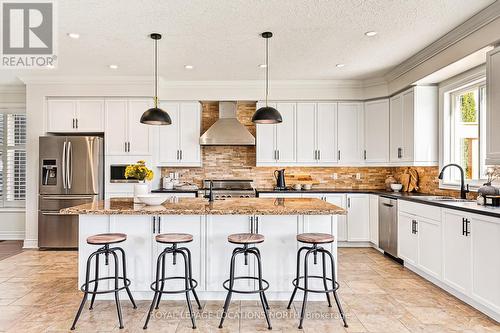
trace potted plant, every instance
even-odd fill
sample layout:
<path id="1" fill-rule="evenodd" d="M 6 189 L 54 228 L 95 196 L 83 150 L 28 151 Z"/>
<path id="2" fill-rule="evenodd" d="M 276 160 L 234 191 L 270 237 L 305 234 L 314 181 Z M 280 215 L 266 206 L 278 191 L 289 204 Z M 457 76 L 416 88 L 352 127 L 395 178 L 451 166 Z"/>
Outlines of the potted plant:
<path id="1" fill-rule="evenodd" d="M 153 179 L 154 174 L 152 170 L 146 167 L 145 161 L 141 160 L 134 164 L 128 165 L 125 170 L 125 178 L 137 179 L 138 183 L 134 184 L 134 203 L 140 203 L 140 200 L 138 200 L 138 196 L 148 194 L 148 185 L 144 182 L 147 180 L 149 181 Z"/>

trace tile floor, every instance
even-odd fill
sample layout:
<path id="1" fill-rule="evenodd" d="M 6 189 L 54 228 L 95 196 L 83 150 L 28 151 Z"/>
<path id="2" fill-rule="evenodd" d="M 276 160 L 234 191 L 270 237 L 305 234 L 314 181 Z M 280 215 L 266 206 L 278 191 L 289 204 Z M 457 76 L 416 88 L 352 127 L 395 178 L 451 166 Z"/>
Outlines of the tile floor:
<path id="1" fill-rule="evenodd" d="M 308 306 L 309 319 L 304 323 L 304 331 L 317 333 L 328 332 L 500 332 L 500 324 L 496 322 L 388 259 L 373 249 L 342 248 L 339 252 L 340 295 L 350 328 L 344 329 L 335 308 L 328 308 L 324 302 L 310 302 Z M 68 332 L 82 294 L 75 290 L 77 253 L 61 251 L 23 251 L 0 261 L 0 332 Z M 143 332 L 142 327 L 149 302 L 141 301 L 137 310 L 133 310 L 123 294 L 122 301 L 125 329 L 118 330 L 114 302 L 99 301 L 93 311 L 84 310 L 76 332 Z M 209 332 L 246 332 L 267 331 L 264 319 L 255 318 L 256 314 L 262 315 L 259 303 L 250 301 L 232 303 L 231 312 L 236 315 L 228 319 L 223 330 L 217 329 L 218 317 L 223 302 L 203 302 L 204 308 L 198 312 L 198 331 Z M 150 323 L 148 332 L 192 332 L 184 302 L 163 302 Z M 297 332 L 296 310 L 300 309 L 300 302 L 295 302 L 294 309 L 287 311 L 285 302 L 271 302 L 273 314 L 273 332 Z"/>

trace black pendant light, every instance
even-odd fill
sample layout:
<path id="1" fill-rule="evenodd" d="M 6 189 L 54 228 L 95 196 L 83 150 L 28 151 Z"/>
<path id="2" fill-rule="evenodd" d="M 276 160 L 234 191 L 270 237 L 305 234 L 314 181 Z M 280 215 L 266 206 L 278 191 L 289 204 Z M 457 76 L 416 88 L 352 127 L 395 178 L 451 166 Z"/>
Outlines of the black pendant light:
<path id="1" fill-rule="evenodd" d="M 157 46 L 158 40 L 160 40 L 162 36 L 158 33 L 151 33 L 150 38 L 154 40 L 154 107 L 147 110 L 142 114 L 140 121 L 141 123 L 151 125 L 170 125 L 172 122 L 170 117 L 167 112 L 163 110 L 158 107 L 158 50 Z"/>
<path id="2" fill-rule="evenodd" d="M 252 118 L 252 123 L 265 124 L 274 124 L 282 122 L 282 117 L 278 110 L 272 107 L 268 106 L 269 79 L 269 39 L 273 36 L 272 32 L 265 32 L 260 35 L 266 39 L 266 79 L 265 106 L 258 109 L 254 114 Z"/>

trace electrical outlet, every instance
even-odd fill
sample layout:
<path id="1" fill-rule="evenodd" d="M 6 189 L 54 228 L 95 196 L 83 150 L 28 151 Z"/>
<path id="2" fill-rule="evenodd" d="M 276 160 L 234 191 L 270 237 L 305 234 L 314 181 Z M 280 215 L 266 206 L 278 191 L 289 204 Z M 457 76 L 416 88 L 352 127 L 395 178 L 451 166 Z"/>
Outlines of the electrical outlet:
<path id="1" fill-rule="evenodd" d="M 356 179 L 359 180 L 361 179 L 361 174 L 360 173 L 356 173 Z"/>
<path id="2" fill-rule="evenodd" d="M 332 178 L 335 180 L 339 179 L 338 178 L 338 174 L 337 173 L 333 173 Z"/>

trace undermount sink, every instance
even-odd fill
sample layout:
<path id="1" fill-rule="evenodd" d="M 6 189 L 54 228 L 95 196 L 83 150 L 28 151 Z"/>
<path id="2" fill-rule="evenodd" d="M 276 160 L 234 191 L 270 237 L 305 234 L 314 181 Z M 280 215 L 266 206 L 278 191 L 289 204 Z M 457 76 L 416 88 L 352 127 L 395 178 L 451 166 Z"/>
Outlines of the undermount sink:
<path id="1" fill-rule="evenodd" d="M 447 202 L 471 202 L 474 200 L 462 199 L 449 196 L 420 196 L 417 198 L 430 201 Z"/>

